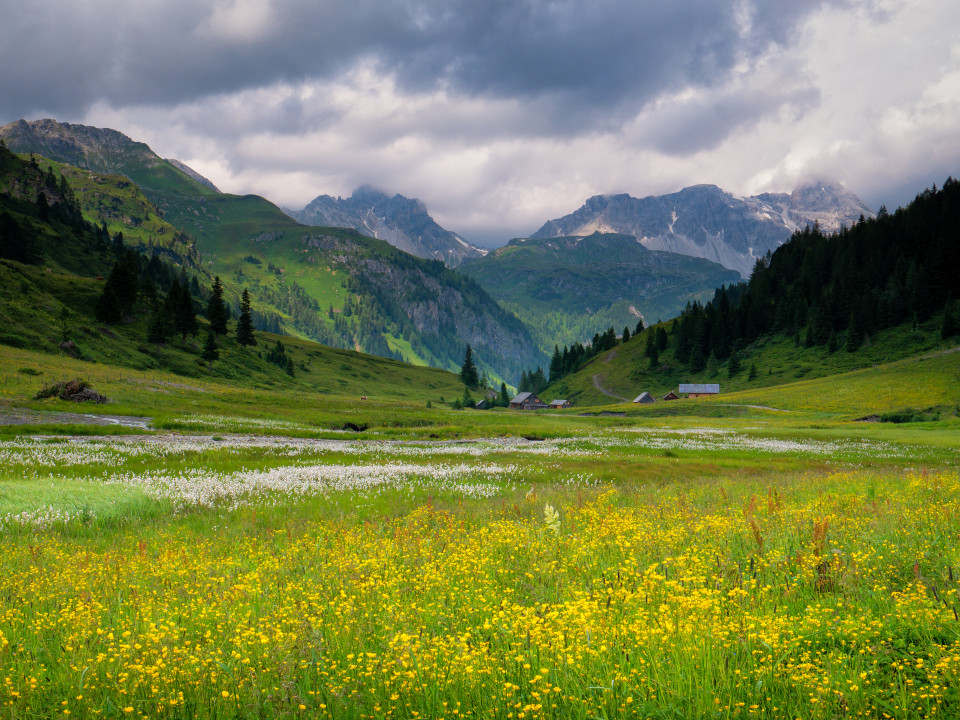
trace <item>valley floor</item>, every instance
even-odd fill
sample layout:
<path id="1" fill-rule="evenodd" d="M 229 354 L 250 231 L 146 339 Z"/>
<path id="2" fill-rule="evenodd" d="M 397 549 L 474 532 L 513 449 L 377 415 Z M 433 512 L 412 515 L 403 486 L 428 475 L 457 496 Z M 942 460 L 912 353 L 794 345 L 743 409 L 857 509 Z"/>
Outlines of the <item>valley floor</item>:
<path id="1" fill-rule="evenodd" d="M 198 405 L 194 413 L 162 421 L 178 430 L 112 428 L 114 435 L 64 434 L 80 426 L 10 426 L 0 437 L 0 623 L 0 704 L 11 717 L 148 717 L 513 718 L 952 717 L 960 705 L 960 642 L 957 604 L 960 483 L 955 426 L 812 422 L 810 414 L 743 409 L 744 417 L 612 417 L 436 411 L 419 424 L 354 433 L 312 429 L 301 420 L 222 415 Z M 20 407 L 8 400 L 5 411 L 35 418 L 53 406 Z"/>

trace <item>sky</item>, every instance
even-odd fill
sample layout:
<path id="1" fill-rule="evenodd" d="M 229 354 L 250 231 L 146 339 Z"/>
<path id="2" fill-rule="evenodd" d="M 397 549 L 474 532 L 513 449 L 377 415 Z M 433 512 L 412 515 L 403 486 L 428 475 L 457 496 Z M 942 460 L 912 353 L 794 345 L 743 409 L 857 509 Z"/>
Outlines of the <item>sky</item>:
<path id="1" fill-rule="evenodd" d="M 740 195 L 786 191 L 811 180 L 840 181 L 872 207 L 904 205 L 923 189 L 960 171 L 960 4 L 951 0 L 236 0 L 39 0 L 35 3 L 4 2 L 0 41 L 0 122 L 47 117 L 119 130 L 164 156 L 185 162 L 226 192 L 259 194 L 286 208 L 300 209 L 318 194 L 347 195 L 360 183 L 423 200 L 438 223 L 481 245 L 494 246 L 533 232 L 545 221 L 574 211 L 591 195 L 625 192 L 642 198 L 708 182 Z"/>

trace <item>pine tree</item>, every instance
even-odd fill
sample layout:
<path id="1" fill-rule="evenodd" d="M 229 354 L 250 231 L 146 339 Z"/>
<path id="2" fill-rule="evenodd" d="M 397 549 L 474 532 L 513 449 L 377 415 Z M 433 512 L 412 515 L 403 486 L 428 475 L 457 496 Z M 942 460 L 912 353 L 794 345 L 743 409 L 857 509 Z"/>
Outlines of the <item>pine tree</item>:
<path id="1" fill-rule="evenodd" d="M 208 363 L 208 367 L 212 367 L 212 362 L 219 359 L 219 351 L 216 344 L 216 337 L 212 328 L 209 328 L 206 337 L 202 353 L 200 357 Z"/>
<path id="2" fill-rule="evenodd" d="M 170 322 L 168 314 L 165 312 L 164 305 L 155 302 L 153 311 L 149 320 L 147 332 L 147 342 L 159 345 L 164 344 L 168 341 L 170 333 Z"/>
<path id="3" fill-rule="evenodd" d="M 731 351 L 728 360 L 728 373 L 731 378 L 740 373 L 741 369 L 741 364 L 739 354 L 736 349 Z"/>
<path id="4" fill-rule="evenodd" d="M 218 275 L 216 276 L 212 288 L 212 292 L 206 310 L 207 319 L 209 320 L 211 329 L 218 335 L 225 335 L 227 331 L 227 310 L 223 298 L 223 289 Z"/>
<path id="5" fill-rule="evenodd" d="M 650 358 L 657 354 L 657 347 L 655 341 L 655 333 L 653 330 L 649 330 L 646 334 L 645 346 L 644 353 L 646 357 Z"/>
<path id="6" fill-rule="evenodd" d="M 186 285 L 180 285 L 179 282 L 175 281 L 179 289 L 179 293 L 175 299 L 176 305 L 174 312 L 174 321 L 176 331 L 180 333 L 184 341 L 187 335 L 194 336 L 199 332 L 193 300 Z"/>
<path id="7" fill-rule="evenodd" d="M 854 310 L 851 313 L 848 327 L 846 343 L 846 351 L 853 352 L 859 348 L 863 340 L 864 330 L 861 322 L 859 313 Z"/>
<path id="8" fill-rule="evenodd" d="M 662 326 L 657 328 L 656 335 L 657 349 L 662 352 L 662 351 L 666 350 L 669 344 L 669 339 L 666 330 Z"/>
<path id="9" fill-rule="evenodd" d="M 642 317 L 638 321 L 635 329 L 633 335 L 637 335 L 641 333 L 645 328 L 645 326 Z"/>
<path id="10" fill-rule="evenodd" d="M 501 384 L 499 400 L 500 400 L 500 404 L 504 407 L 508 407 L 510 400 L 505 382 L 502 382 Z"/>
<path id="11" fill-rule="evenodd" d="M 464 408 L 470 408 L 473 404 L 473 399 L 470 393 L 469 388 L 465 387 L 463 396 L 462 403 Z"/>
<path id="12" fill-rule="evenodd" d="M 464 361 L 461 367 L 460 377 L 465 386 L 469 389 L 474 389 L 478 386 L 479 380 L 478 371 L 473 361 L 471 346 L 468 344 L 465 352 Z"/>
<path id="13" fill-rule="evenodd" d="M 251 346 L 256 344 L 253 334 L 253 329 L 250 304 L 250 300 L 248 291 L 245 287 L 241 296 L 240 313 L 237 323 L 236 333 L 237 341 L 241 346 Z"/>
<path id="14" fill-rule="evenodd" d="M 628 327 L 624 327 L 622 338 L 622 342 L 625 343 L 629 341 L 630 337 L 630 332 Z"/>
<path id="15" fill-rule="evenodd" d="M 700 372 L 706 367 L 706 359 L 704 355 L 702 347 L 699 341 L 695 341 L 690 352 L 689 364 L 691 372 Z"/>
<path id="16" fill-rule="evenodd" d="M 557 381 L 563 374 L 563 360 L 558 345 L 555 345 L 554 352 L 550 362 L 549 371 L 550 381 L 553 382 Z"/>
<path id="17" fill-rule="evenodd" d="M 119 323 L 122 317 L 122 313 L 119 301 L 113 283 L 107 282 L 104 287 L 102 292 L 96 303 L 94 311 L 97 320 L 107 325 Z"/>
<path id="18" fill-rule="evenodd" d="M 748 380 L 752 381 L 757 378 L 758 372 L 755 364 L 751 364 L 750 369 L 748 375 Z"/>

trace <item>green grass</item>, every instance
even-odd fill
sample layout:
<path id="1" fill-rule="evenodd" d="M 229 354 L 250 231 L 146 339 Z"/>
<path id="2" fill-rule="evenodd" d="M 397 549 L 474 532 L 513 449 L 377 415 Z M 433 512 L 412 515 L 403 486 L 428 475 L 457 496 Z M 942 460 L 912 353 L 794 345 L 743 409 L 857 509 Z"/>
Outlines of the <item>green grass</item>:
<path id="1" fill-rule="evenodd" d="M 0 445 L 0 596 L 22 599 L 5 607 L 0 646 L 6 684 L 0 688 L 0 702 L 13 717 L 50 716 L 68 709 L 73 716 L 228 717 L 497 717 L 578 718 L 697 717 L 759 717 L 824 718 L 851 716 L 914 718 L 948 716 L 958 699 L 957 624 L 953 611 L 960 558 L 951 540 L 957 532 L 956 431 L 836 422 L 828 428 L 797 427 L 797 421 L 744 418 L 580 418 L 572 414 L 439 413 L 465 431 L 538 434 L 548 443 L 364 443 L 300 448 L 294 439 L 259 448 L 237 437 L 175 435 L 138 440 L 25 440 Z M 375 484 L 321 486 L 321 472 L 388 472 Z M 263 472 L 304 474 L 309 489 L 257 489 Z M 437 474 L 465 466 L 453 483 Z M 144 480 L 161 476 L 171 495 Z M 199 495 L 183 478 L 200 478 Z M 881 431 L 889 440 L 856 438 Z M 914 442 L 924 431 L 937 442 Z"/>
<path id="2" fill-rule="evenodd" d="M 744 393 L 737 402 L 753 402 L 760 396 L 781 397 L 772 388 L 776 386 L 794 387 L 817 408 L 831 411 L 842 406 L 860 408 L 865 413 L 949 403 L 956 387 L 949 382 L 950 362 L 957 363 L 956 356 L 934 364 L 933 377 L 927 378 L 922 367 L 903 379 L 901 390 L 872 391 L 867 376 L 855 375 L 833 386 L 820 384 L 808 394 L 804 381 L 826 378 L 861 369 L 878 369 L 891 386 L 898 382 L 884 370 L 889 364 L 926 353 L 935 353 L 951 349 L 954 344 L 940 340 L 938 320 L 934 319 L 914 331 L 907 325 L 889 329 L 876 334 L 868 345 L 853 353 L 841 349 L 829 354 L 823 347 L 804 348 L 796 346 L 792 339 L 776 336 L 756 342 L 741 353 L 741 371 L 731 378 L 724 362 L 693 374 L 674 360 L 672 348 L 661 353 L 659 366 L 651 369 L 645 351 L 647 331 L 594 358 L 578 372 L 561 379 L 542 392 L 543 397 L 566 397 L 580 405 L 616 403 L 593 386 L 594 374 L 603 388 L 631 401 L 645 390 L 658 399 L 671 390 L 676 391 L 680 383 L 719 383 L 721 392 L 718 402 L 725 402 L 731 393 Z M 756 366 L 757 376 L 751 381 L 749 368 Z M 798 410 L 800 403 L 794 402 L 783 407 Z M 753 403 L 781 407 L 774 401 Z M 833 403 L 831 397 L 840 394 L 843 399 Z M 869 404 L 877 396 L 878 404 Z"/>

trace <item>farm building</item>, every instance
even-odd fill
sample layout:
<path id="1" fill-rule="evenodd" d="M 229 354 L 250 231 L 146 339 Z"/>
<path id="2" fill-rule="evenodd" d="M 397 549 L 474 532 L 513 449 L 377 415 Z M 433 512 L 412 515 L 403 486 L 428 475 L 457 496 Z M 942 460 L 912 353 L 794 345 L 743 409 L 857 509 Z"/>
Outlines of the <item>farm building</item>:
<path id="1" fill-rule="evenodd" d="M 663 396 L 663 400 L 678 400 L 679 396 L 672 391 L 671 391 L 667 393 L 667 394 Z"/>
<path id="2" fill-rule="evenodd" d="M 511 400 L 510 405 L 512 409 L 528 410 L 541 409 L 545 409 L 549 407 L 531 392 L 521 392 Z"/>
<path id="3" fill-rule="evenodd" d="M 709 397 L 719 394 L 719 384 L 680 384 L 679 389 L 679 394 L 686 394 L 688 398 Z"/>
<path id="4" fill-rule="evenodd" d="M 473 407 L 478 410 L 482 410 L 487 409 L 491 406 L 488 400 L 484 398 L 475 403 Z"/>
<path id="5" fill-rule="evenodd" d="M 632 402 L 644 404 L 651 403 L 655 402 L 655 399 L 651 396 L 649 392 L 644 391 Z"/>
<path id="6" fill-rule="evenodd" d="M 549 403 L 549 407 L 552 409 L 561 409 L 570 407 L 571 403 L 565 399 L 555 399 Z"/>

